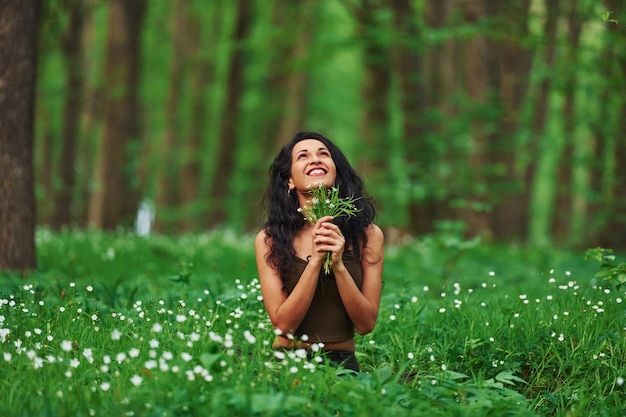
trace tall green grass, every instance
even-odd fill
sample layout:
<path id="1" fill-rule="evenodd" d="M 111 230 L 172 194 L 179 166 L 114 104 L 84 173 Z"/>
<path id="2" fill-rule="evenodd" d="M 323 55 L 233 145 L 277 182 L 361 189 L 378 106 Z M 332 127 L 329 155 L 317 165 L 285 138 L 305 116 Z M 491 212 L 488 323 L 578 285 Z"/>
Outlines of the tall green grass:
<path id="1" fill-rule="evenodd" d="M 0 285 L 0 416 L 166 416 L 189 415 L 238 416 L 350 416 L 373 415 L 442 416 L 620 416 L 625 414 L 626 311 L 624 290 L 601 286 L 593 277 L 599 267 L 580 254 L 509 246 L 489 246 L 440 233 L 386 249 L 383 295 L 377 328 L 371 334 L 357 338 L 359 359 L 363 372 L 357 375 L 325 366 L 323 354 L 308 357 L 301 351 L 277 354 L 269 348 L 274 334 L 261 302 L 251 236 L 222 231 L 172 238 L 91 231 L 53 233 L 42 228 L 37 235 L 39 270 L 25 277 L 5 274 Z"/>

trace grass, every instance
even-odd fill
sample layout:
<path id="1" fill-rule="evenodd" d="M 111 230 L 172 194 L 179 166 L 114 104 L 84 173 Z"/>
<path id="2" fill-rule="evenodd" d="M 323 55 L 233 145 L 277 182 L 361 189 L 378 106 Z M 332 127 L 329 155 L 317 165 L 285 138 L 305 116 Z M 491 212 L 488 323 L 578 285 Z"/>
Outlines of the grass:
<path id="1" fill-rule="evenodd" d="M 598 266 L 578 253 L 466 242 L 452 235 L 439 234 L 387 248 L 382 302 L 377 327 L 371 334 L 357 338 L 359 360 L 364 371 L 358 376 L 325 366 L 322 354 L 307 359 L 300 351 L 278 357 L 269 347 L 274 334 L 261 303 L 251 237 L 224 231 L 170 238 L 155 235 L 147 239 L 123 233 L 111 234 L 95 231 L 52 232 L 43 229 L 37 233 L 39 271 L 25 277 L 5 274 L 0 284 L 1 416 L 167 416 L 190 415 L 239 416 L 359 416 L 363 415 L 450 416 L 616 416 L 625 414 L 626 311 L 623 291 L 594 281 Z"/>

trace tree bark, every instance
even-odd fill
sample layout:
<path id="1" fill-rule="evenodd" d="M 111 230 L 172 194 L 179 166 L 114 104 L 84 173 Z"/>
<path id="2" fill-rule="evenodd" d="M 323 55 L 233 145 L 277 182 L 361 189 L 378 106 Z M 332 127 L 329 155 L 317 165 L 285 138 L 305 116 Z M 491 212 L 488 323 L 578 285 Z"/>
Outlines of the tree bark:
<path id="1" fill-rule="evenodd" d="M 34 192 L 33 151 L 34 104 L 36 85 L 36 64 L 37 60 L 36 43 L 38 2 L 33 0 L 0 1 L 0 197 L 0 265 L 0 269 L 24 270 L 36 268 L 35 229 L 36 221 Z"/>
<path id="2" fill-rule="evenodd" d="M 547 136 L 546 123 L 549 114 L 550 94 L 552 90 L 555 67 L 555 62 L 560 4 L 559 0 L 546 1 L 546 12 L 543 29 L 543 48 L 542 61 L 537 66 L 542 76 L 541 80 L 538 84 L 536 96 L 531 117 L 530 127 L 533 137 L 538 139 L 529 139 L 527 146 L 527 152 L 534 157 L 539 155 L 540 149 L 539 143 Z M 532 244 L 545 244 L 549 234 L 550 223 L 552 218 L 552 210 L 538 210 L 531 215 L 529 223 L 528 241 Z M 527 170 L 527 182 L 537 188 L 535 183 L 536 179 L 535 170 Z M 536 198 L 545 199 L 539 193 L 533 193 L 530 198 L 530 205 L 534 207 Z"/>
<path id="3" fill-rule="evenodd" d="M 418 45 L 424 44 L 425 40 L 422 32 L 418 25 L 416 13 L 411 1 L 407 0 L 391 0 L 389 4 L 393 12 L 393 20 L 397 33 L 398 38 L 394 47 L 392 61 L 394 73 L 398 79 L 402 122 L 401 135 L 405 152 L 405 163 L 409 167 L 408 176 L 409 184 L 420 184 L 425 188 L 423 193 L 412 193 L 408 205 L 408 228 L 410 233 L 417 234 L 424 234 L 432 231 L 437 215 L 437 204 L 433 187 L 434 182 L 427 181 L 435 167 L 437 159 L 437 152 L 431 145 L 427 131 L 425 115 L 427 111 L 422 55 Z"/>
<path id="4" fill-rule="evenodd" d="M 567 243 L 570 237 L 572 241 L 576 240 L 575 236 L 571 235 L 572 227 L 572 218 L 575 193 L 573 174 L 576 162 L 574 161 L 576 116 L 575 109 L 578 55 L 582 25 L 582 17 L 578 9 L 578 2 L 571 2 L 567 7 L 567 43 L 563 60 L 563 85 L 564 103 L 562 111 L 563 117 L 563 135 L 564 141 L 557 176 L 556 198 L 555 207 L 557 215 L 553 217 L 553 226 L 552 233 L 556 241 L 562 244 Z"/>
<path id="5" fill-rule="evenodd" d="M 391 54 L 390 46 L 386 43 L 384 34 L 388 29 L 380 18 L 382 12 L 388 8 L 384 3 L 378 0 L 361 0 L 358 5 L 354 6 L 353 13 L 357 21 L 357 36 L 363 41 L 363 65 L 364 77 L 361 94 L 363 101 L 364 107 L 360 131 L 363 153 L 357 164 L 360 172 L 373 186 L 384 183 L 385 169 L 388 163 L 390 114 L 389 113 L 389 96 L 391 85 L 391 70 L 389 65 Z"/>
<path id="6" fill-rule="evenodd" d="M 496 179 L 502 186 L 501 196 L 496 202 L 493 213 L 494 229 L 495 236 L 500 239 L 525 239 L 529 223 L 530 179 L 534 170 L 534 158 L 529 158 L 529 162 L 524 166 L 519 164 L 518 157 L 522 149 L 516 139 L 520 124 L 520 115 L 527 96 L 532 58 L 532 51 L 523 44 L 528 35 L 528 23 L 530 0 L 511 0 L 494 2 L 489 0 L 484 0 L 487 13 L 500 39 L 489 38 L 488 49 L 492 62 L 489 66 L 490 74 L 489 81 L 491 90 L 500 92 L 494 97 L 501 110 L 498 133 L 491 135 L 489 147 L 495 151 L 495 163 L 503 167 L 503 175 Z"/>
<path id="7" fill-rule="evenodd" d="M 459 179 L 459 183 L 465 183 L 467 188 L 461 195 L 459 210 L 460 217 L 465 223 L 468 236 L 480 236 L 492 238 L 494 231 L 492 207 L 494 203 L 493 196 L 488 185 L 494 181 L 491 168 L 494 161 L 492 151 L 493 133 L 485 129 L 486 122 L 484 112 L 476 112 L 476 117 L 472 116 L 468 126 L 471 136 L 471 150 L 467 156 L 469 167 L 469 179 Z M 497 57 L 487 36 L 479 33 L 469 39 L 458 39 L 454 63 L 459 72 L 458 76 L 461 81 L 461 87 L 468 98 L 473 108 L 489 108 L 498 104 L 493 103 L 494 87 L 491 83 L 498 82 L 498 66 Z M 486 18 L 487 10 L 482 0 L 464 1 L 460 6 L 465 24 L 477 25 Z M 461 160 L 456 163 L 462 166 Z M 473 111 L 468 107 L 465 111 Z"/>
<path id="8" fill-rule="evenodd" d="M 84 12 L 82 2 L 70 2 L 69 23 L 65 35 L 62 40 L 62 49 L 65 63 L 66 77 L 65 83 L 66 95 L 63 114 L 63 127 L 61 141 L 60 188 L 54 195 L 54 211 L 52 217 L 51 225 L 55 230 L 72 223 L 72 212 L 73 194 L 75 190 L 76 178 L 76 150 L 81 111 L 83 87 L 83 56 L 82 35 L 84 19 Z"/>
<path id="9" fill-rule="evenodd" d="M 93 9 L 93 2 L 85 11 L 83 29 L 81 41 L 83 48 L 82 66 L 83 70 L 83 104 L 81 108 L 81 133 L 76 152 L 76 186 L 77 190 L 75 194 L 79 196 L 76 202 L 73 216 L 76 223 L 82 227 L 88 226 L 89 218 L 90 197 L 95 173 L 93 167 L 97 164 L 99 140 L 101 138 L 103 105 L 103 87 L 98 84 L 99 70 L 96 65 L 96 55 L 94 51 L 96 44 L 96 27 Z"/>
<path id="10" fill-rule="evenodd" d="M 252 11 L 248 3 L 244 0 L 237 0 L 236 7 L 235 27 L 233 35 L 233 47 L 228 65 L 227 74 L 226 102 L 224 108 L 223 124 L 216 148 L 215 157 L 215 169 L 213 174 L 210 201 L 210 210 L 207 217 L 207 226 L 211 228 L 222 224 L 228 219 L 228 197 L 234 170 L 240 110 L 244 92 L 244 64 L 246 60 L 246 49 L 245 42 L 251 29 L 251 15 Z"/>
<path id="11" fill-rule="evenodd" d="M 119 226 L 132 226 L 140 197 L 137 177 L 132 164 L 132 152 L 139 140 L 140 114 L 138 99 L 140 43 L 140 36 L 146 0 L 111 0 L 109 4 L 108 36 L 104 77 L 105 81 L 104 110 L 104 125 L 97 169 L 95 176 L 97 188 L 92 195 L 89 215 L 90 223 L 105 229 L 113 229 Z"/>
<path id="12" fill-rule="evenodd" d="M 605 88 L 611 88 L 618 100 L 619 109 L 617 115 L 617 126 L 613 133 L 613 140 L 605 138 L 608 143 L 613 142 L 612 153 L 613 160 L 611 164 L 615 167 L 612 178 L 607 181 L 607 195 L 602 201 L 602 210 L 606 215 L 606 225 L 597 241 L 600 246 L 621 250 L 626 248 L 623 236 L 626 236 L 626 198 L 624 198 L 626 187 L 626 171 L 623 165 L 626 160 L 626 138 L 623 134 L 626 130 L 626 32 L 624 25 L 626 21 L 626 6 L 622 0 L 605 0 L 606 7 L 611 13 L 611 18 L 618 22 L 608 22 L 606 27 L 609 33 L 614 61 L 612 69 L 614 76 L 610 78 L 616 81 Z M 608 167 L 603 167 L 606 171 Z"/>
<path id="13" fill-rule="evenodd" d="M 187 39 L 187 26 L 186 17 L 188 4 L 187 0 L 174 0 L 173 11 L 171 15 L 171 24 L 170 37 L 172 41 L 169 68 L 169 86 L 165 112 L 165 124 L 163 138 L 161 145 L 158 149 L 161 158 L 156 185 L 156 208 L 157 214 L 154 225 L 155 230 L 163 232 L 175 224 L 175 220 L 171 214 L 178 201 L 179 165 L 180 167 L 177 149 L 181 149 L 181 127 L 179 111 L 183 86 L 185 63 L 189 51 L 186 47 Z"/>
<path id="14" fill-rule="evenodd" d="M 282 84 L 283 94 L 281 116 L 278 122 L 279 127 L 274 148 L 276 151 L 292 138 L 295 133 L 303 129 L 307 100 L 308 72 L 304 70 L 304 60 L 310 48 L 312 33 L 308 29 L 314 24 L 316 13 L 317 2 L 313 0 L 295 2 L 285 1 L 289 6 L 296 9 L 293 12 L 293 20 L 284 24 L 289 27 L 289 32 L 293 34 L 293 41 L 288 44 L 286 58 L 290 65 L 284 72 L 284 78 L 278 81 Z M 277 6 L 277 12 L 280 12 L 281 6 Z"/>
<path id="15" fill-rule="evenodd" d="M 182 162 L 181 175 L 180 206 L 183 210 L 183 217 L 181 221 L 181 230 L 189 232 L 194 231 L 202 224 L 200 220 L 203 205 L 199 202 L 200 194 L 202 169 L 201 156 L 206 124 L 205 119 L 208 112 L 206 94 L 208 87 L 215 82 L 215 55 L 221 29 L 221 14 L 222 6 L 220 2 L 215 2 L 215 8 L 212 13 L 211 22 L 207 27 L 209 32 L 203 36 L 201 32 L 202 22 L 195 16 L 186 15 L 186 20 L 188 44 L 187 48 L 194 59 L 192 65 L 192 92 L 191 115 L 188 142 L 185 148 Z M 204 38 L 206 42 L 200 42 Z"/>

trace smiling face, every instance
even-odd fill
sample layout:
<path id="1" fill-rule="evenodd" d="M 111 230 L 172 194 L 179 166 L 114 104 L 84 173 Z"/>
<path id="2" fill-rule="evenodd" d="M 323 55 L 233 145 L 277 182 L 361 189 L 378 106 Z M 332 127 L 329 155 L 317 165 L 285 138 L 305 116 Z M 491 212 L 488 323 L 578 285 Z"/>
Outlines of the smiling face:
<path id="1" fill-rule="evenodd" d="M 304 139 L 294 145 L 292 152 L 291 175 L 289 182 L 289 190 L 295 189 L 306 194 L 308 186 L 315 186 L 321 182 L 327 188 L 334 185 L 336 178 L 336 167 L 331 154 L 329 150 L 323 142 L 315 139 Z"/>

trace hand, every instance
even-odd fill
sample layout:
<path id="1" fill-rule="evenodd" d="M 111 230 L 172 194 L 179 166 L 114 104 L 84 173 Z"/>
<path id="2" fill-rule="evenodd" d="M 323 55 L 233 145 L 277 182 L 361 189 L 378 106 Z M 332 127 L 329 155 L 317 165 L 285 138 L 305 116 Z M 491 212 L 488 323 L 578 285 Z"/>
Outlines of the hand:
<path id="1" fill-rule="evenodd" d="M 333 268 L 340 266 L 343 262 L 343 255 L 345 244 L 345 239 L 338 226 L 332 223 L 333 217 L 331 216 L 326 216 L 319 219 L 316 223 L 312 233 L 313 240 L 312 245 L 313 251 L 312 256 L 318 257 L 323 262 L 327 253 L 331 253 L 331 263 Z"/>

